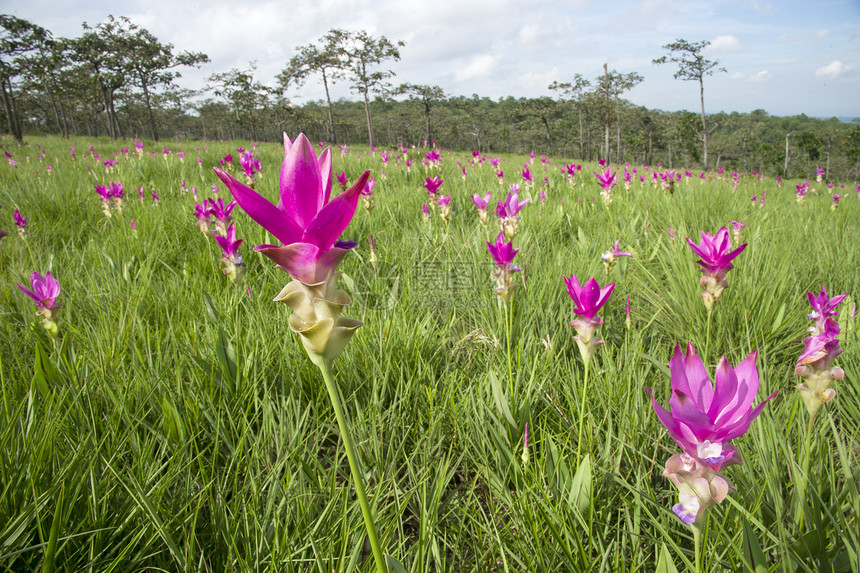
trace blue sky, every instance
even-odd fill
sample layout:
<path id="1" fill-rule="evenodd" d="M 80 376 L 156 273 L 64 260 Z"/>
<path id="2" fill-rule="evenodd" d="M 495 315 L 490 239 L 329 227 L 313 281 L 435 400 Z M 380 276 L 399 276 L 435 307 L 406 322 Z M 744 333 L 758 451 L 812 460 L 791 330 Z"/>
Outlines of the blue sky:
<path id="1" fill-rule="evenodd" d="M 568 0 L 421 0 L 299 0 L 254 2 L 137 0 L 128 2 L 32 0 L 27 2 L 0 0 L 0 11 L 27 18 L 63 36 L 78 36 L 83 20 L 95 25 L 109 14 L 124 15 L 180 50 L 205 51 L 213 61 L 201 70 L 186 70 L 180 83 L 188 88 L 201 88 L 209 74 L 258 62 L 257 79 L 270 85 L 298 46 L 316 41 L 331 28 L 362 29 L 406 42 L 400 61 L 389 64 L 397 75 L 392 81 L 439 85 L 451 95 L 502 97 L 553 95 L 546 87 L 554 80 L 569 81 L 576 72 L 592 80 L 601 74 L 604 62 L 621 73 L 639 72 L 646 80 L 626 95 L 634 104 L 665 110 L 698 110 L 698 85 L 673 79 L 674 65 L 655 66 L 650 62 L 664 53 L 661 46 L 679 38 L 713 42 L 707 54 L 728 70 L 705 79 L 705 103 L 707 112 L 765 110 L 773 115 L 860 117 L 860 0 L 787 1 L 777 0 Z M 312 77 L 304 88 L 287 94 L 296 103 L 323 97 L 322 87 Z M 334 86 L 334 97 L 352 97 L 345 83 Z"/>

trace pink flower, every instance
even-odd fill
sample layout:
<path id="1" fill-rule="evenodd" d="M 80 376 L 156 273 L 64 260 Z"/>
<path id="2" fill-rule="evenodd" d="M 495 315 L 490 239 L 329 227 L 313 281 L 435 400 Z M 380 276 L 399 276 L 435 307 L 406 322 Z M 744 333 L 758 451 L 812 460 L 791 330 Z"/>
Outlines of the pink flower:
<path id="1" fill-rule="evenodd" d="M 247 186 L 239 182 L 225 171 L 215 168 L 216 172 L 238 203 L 250 217 L 280 240 L 286 246 L 258 245 L 255 249 L 275 261 L 280 268 L 302 283 L 316 284 L 328 279 L 346 252 L 356 244 L 337 240 L 351 221 L 357 206 L 358 199 L 370 173 L 366 170 L 351 187 L 333 200 L 329 200 L 332 180 L 331 151 L 328 147 L 317 157 L 310 142 L 302 133 L 293 142 L 284 134 L 285 157 L 280 174 L 280 200 L 276 206 Z"/>
<path id="2" fill-rule="evenodd" d="M 732 246 L 727 227 L 722 227 L 715 236 L 701 230 L 702 242 L 697 244 L 687 237 L 688 243 L 693 252 L 703 259 L 695 262 L 700 265 L 703 276 L 699 283 L 707 289 L 701 293 L 706 305 L 710 310 L 728 285 L 725 278 L 728 271 L 735 267 L 730 263 L 746 248 L 747 242 L 734 250 L 730 250 Z"/>
<path id="3" fill-rule="evenodd" d="M 723 356 L 719 362 L 713 385 L 700 357 L 696 353 L 692 344 L 688 344 L 686 355 L 682 355 L 680 344 L 676 346 L 670 364 L 672 395 L 669 401 L 671 412 L 665 409 L 655 400 L 652 388 L 645 388 L 651 394 L 653 407 L 662 424 L 667 428 L 674 441 L 689 455 L 706 463 L 715 471 L 719 471 L 723 466 L 742 463 L 741 457 L 729 441 L 744 434 L 769 400 L 775 396 L 776 392 L 753 408 L 752 404 L 759 388 L 759 378 L 756 366 L 757 350 L 753 352 L 734 369 Z"/>

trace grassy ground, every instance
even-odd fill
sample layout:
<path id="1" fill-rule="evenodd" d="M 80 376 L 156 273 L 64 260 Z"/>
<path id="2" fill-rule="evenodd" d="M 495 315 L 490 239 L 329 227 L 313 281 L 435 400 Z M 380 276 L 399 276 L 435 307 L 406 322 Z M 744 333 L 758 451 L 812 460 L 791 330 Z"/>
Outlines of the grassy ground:
<path id="1" fill-rule="evenodd" d="M 503 310 L 492 290 L 491 262 L 485 243 L 498 229 L 479 225 L 469 196 L 491 190 L 494 203 L 504 196 L 490 165 L 470 166 L 470 155 L 443 153 L 443 193 L 453 196 L 453 220 L 423 222 L 423 150 L 412 151 L 412 172 L 357 147 L 333 165 L 352 179 L 368 168 L 377 179 L 373 211 L 359 210 L 344 236 L 360 243 L 341 265 L 341 285 L 354 299 L 344 314 L 365 321 L 334 367 L 354 433 L 384 547 L 411 571 L 664 571 L 693 569 L 692 533 L 671 512 L 678 495 L 662 474 L 664 461 L 678 450 L 650 407 L 645 385 L 665 404 L 670 393 L 667 363 L 675 344 L 694 343 L 712 370 L 723 354 L 735 365 L 757 348 L 761 386 L 756 402 L 779 391 L 745 436 L 734 441 L 746 463 L 724 471 L 738 490 L 712 509 L 705 534 L 703 567 L 711 571 L 742 571 L 746 555 L 759 555 L 772 571 L 859 571 L 860 341 L 846 301 L 840 308 L 843 380 L 813 426 L 808 500 L 804 508 L 797 495 L 808 418 L 794 387 L 801 380 L 792 374 L 809 322 L 805 292 L 826 287 L 830 295 L 860 292 L 860 203 L 850 182 L 837 211 L 824 184 L 799 205 L 793 185 L 743 174 L 735 191 L 725 178 L 683 180 L 671 194 L 635 178 L 630 192 L 619 185 L 607 209 L 588 164 L 571 189 L 560 173 L 561 159 L 531 165 L 537 179 L 550 178 L 545 204 L 535 189 L 515 239 L 523 282 L 514 294 L 510 373 Z M 320 376 L 287 326 L 288 308 L 271 300 L 289 279 L 251 246 L 274 241 L 239 209 L 233 212 L 247 271 L 240 286 L 220 274 L 220 249 L 194 225 L 192 185 L 202 198 L 212 196 L 213 165 L 244 142 L 175 143 L 185 161 L 147 141 L 143 158 L 121 153 L 112 174 L 101 163 L 132 142 L 31 138 L 24 148 L 2 141 L 18 166 L 0 165 L 0 227 L 10 233 L 0 244 L 0 570 L 137 571 L 370 571 L 374 566 L 331 407 Z M 708 331 L 694 256 L 683 239 L 727 225 L 741 219 L 747 249 L 739 256 Z M 572 328 L 573 308 L 561 276 L 572 274 L 615 283 L 587 387 Z M 32 302 L 15 285 L 49 269 L 62 285 L 59 338 L 51 339 L 39 325 Z M 256 188 L 270 199 L 276 197 L 281 145 L 259 145 L 264 175 Z M 125 185 L 125 210 L 106 219 L 93 186 L 112 180 Z M 631 253 L 607 278 L 599 256 L 616 240 Z M 506 184 L 516 182 L 524 156 L 502 158 Z M 20 239 L 11 220 L 15 207 L 28 218 L 29 237 Z M 380 262 L 371 266 L 367 236 L 372 232 Z M 586 415 L 583 441 L 576 443 L 581 404 Z M 629 293 L 633 327 L 625 327 L 625 299 Z M 529 424 L 528 462 L 522 458 L 525 424 Z M 762 207 L 749 201 L 767 191 Z M 456 160 L 469 169 L 465 181 Z"/>

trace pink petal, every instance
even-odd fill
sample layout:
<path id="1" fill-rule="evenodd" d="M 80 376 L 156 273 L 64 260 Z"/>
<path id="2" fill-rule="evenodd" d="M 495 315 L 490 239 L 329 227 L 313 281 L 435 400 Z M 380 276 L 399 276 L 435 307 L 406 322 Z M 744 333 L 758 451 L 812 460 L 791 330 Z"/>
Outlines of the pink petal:
<path id="1" fill-rule="evenodd" d="M 302 231 L 287 214 L 273 205 L 266 199 L 219 168 L 213 169 L 226 186 L 242 209 L 256 222 L 285 244 L 295 243 L 301 239 Z"/>
<path id="2" fill-rule="evenodd" d="M 321 154 L 319 158 L 319 165 L 322 178 L 324 197 L 323 206 L 329 202 L 332 185 L 332 157 L 330 147 L 326 147 Z"/>
<path id="3" fill-rule="evenodd" d="M 714 396 L 708 411 L 708 417 L 716 423 L 720 418 L 725 419 L 726 415 L 736 410 L 738 395 L 738 377 L 724 356 L 719 363 L 715 375 L 715 391 Z"/>
<path id="4" fill-rule="evenodd" d="M 370 173 L 369 169 L 359 176 L 351 188 L 342 193 L 333 200 L 326 204 L 306 228 L 303 237 L 303 241 L 317 245 L 322 250 L 328 250 L 342 234 L 353 218 L 360 194 L 366 183 Z"/>
<path id="5" fill-rule="evenodd" d="M 687 353 L 684 359 L 684 365 L 691 392 L 690 396 L 703 411 L 707 411 L 710 407 L 713 396 L 713 388 L 709 376 L 701 359 L 696 353 L 692 344 L 688 342 Z"/>
<path id="6" fill-rule="evenodd" d="M 285 156 L 280 173 L 280 206 L 302 229 L 306 229 L 317 214 L 322 209 L 324 196 L 320 166 L 311 144 L 303 134 L 299 134 Z"/>

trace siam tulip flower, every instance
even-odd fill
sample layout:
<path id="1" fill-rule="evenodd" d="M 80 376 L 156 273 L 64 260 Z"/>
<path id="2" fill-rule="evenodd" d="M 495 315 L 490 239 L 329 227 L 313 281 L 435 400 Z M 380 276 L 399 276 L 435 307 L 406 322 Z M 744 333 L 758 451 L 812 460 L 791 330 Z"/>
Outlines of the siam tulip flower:
<path id="1" fill-rule="evenodd" d="M 210 206 L 208 201 L 204 201 L 204 203 L 200 204 L 195 201 L 195 209 L 193 214 L 197 219 L 198 226 L 201 232 L 207 235 L 210 233 L 212 222 L 211 217 L 212 215 Z"/>
<path id="2" fill-rule="evenodd" d="M 374 177 L 368 177 L 367 181 L 365 185 L 360 192 L 363 199 L 363 206 L 365 210 L 370 211 L 373 209 L 373 200 L 375 181 Z"/>
<path id="3" fill-rule="evenodd" d="M 344 171 L 342 171 L 337 177 L 338 182 L 341 187 L 342 191 L 345 191 L 348 185 L 348 180 L 346 175 Z"/>
<path id="4" fill-rule="evenodd" d="M 18 209 L 14 209 L 13 218 L 18 229 L 18 232 L 21 238 L 26 238 L 27 234 L 27 218 L 21 215 Z"/>
<path id="5" fill-rule="evenodd" d="M 102 203 L 103 212 L 105 216 L 109 218 L 111 217 L 110 202 L 112 196 L 107 186 L 95 185 L 95 190 L 100 196 Z"/>
<path id="6" fill-rule="evenodd" d="M 616 262 L 619 257 L 632 257 L 632 253 L 620 251 L 619 246 L 619 240 L 616 240 L 610 250 L 604 252 L 601 257 L 604 264 L 607 276 L 609 275 Z"/>
<path id="7" fill-rule="evenodd" d="M 814 418 L 820 408 L 835 397 L 836 391 L 829 387 L 833 380 L 843 380 L 844 372 L 841 368 L 833 366 L 833 362 L 838 355 L 842 353 L 838 338 L 840 331 L 839 325 L 834 318 L 839 315 L 835 309 L 848 295 L 842 294 L 830 299 L 823 285 L 821 291 L 818 295 L 808 292 L 806 293 L 813 310 L 808 316 L 815 324 L 809 330 L 813 335 L 804 339 L 804 349 L 797 361 L 795 374 L 803 378 L 805 382 L 796 386 L 810 415 L 810 420 Z"/>
<path id="8" fill-rule="evenodd" d="M 426 153 L 425 160 L 431 169 L 437 169 L 441 167 L 441 157 L 435 149 L 432 149 Z"/>
<path id="9" fill-rule="evenodd" d="M 670 241 L 674 243 L 675 236 L 674 235 L 674 229 L 671 227 L 669 227 L 669 235 Z"/>
<path id="10" fill-rule="evenodd" d="M 479 218 L 479 222 L 483 225 L 487 224 L 488 217 L 487 208 L 491 199 L 491 193 L 487 192 L 483 197 L 476 193 L 472 197 L 473 202 L 477 208 Z"/>
<path id="11" fill-rule="evenodd" d="M 682 356 L 681 345 L 676 345 L 670 364 L 672 395 L 669 401 L 671 411 L 665 409 L 655 400 L 652 388 L 645 388 L 651 395 L 652 405 L 662 424 L 668 429 L 671 436 L 686 454 L 703 462 L 717 473 L 725 466 L 743 463 L 740 454 L 729 442 L 747 431 L 752 421 L 758 417 L 767 401 L 775 396 L 776 392 L 754 407 L 752 405 L 759 387 L 759 377 L 756 366 L 757 350 L 753 352 L 734 369 L 723 356 L 718 363 L 714 384 L 710 379 L 703 363 L 692 344 L 688 342 L 686 354 Z"/>
<path id="12" fill-rule="evenodd" d="M 428 177 L 423 185 L 426 189 L 431 200 L 432 201 L 434 197 L 445 183 L 438 175 L 432 178 Z"/>
<path id="13" fill-rule="evenodd" d="M 615 180 L 616 182 L 617 175 L 612 173 L 611 168 L 607 167 L 603 173 L 599 173 L 595 172 L 599 184 L 602 189 L 601 193 L 605 206 L 607 207 L 612 203 L 611 191 L 616 185 Z"/>
<path id="14" fill-rule="evenodd" d="M 140 203 L 144 202 L 145 195 L 144 188 L 145 187 L 141 186 L 136 188 L 137 192 L 138 192 L 138 196 Z"/>
<path id="15" fill-rule="evenodd" d="M 509 193 L 504 201 L 499 201 L 496 208 L 496 213 L 499 219 L 501 229 L 509 240 L 513 238 L 517 233 L 518 223 L 520 219 L 519 213 L 531 199 L 528 198 L 520 202 L 517 194 L 518 188 L 512 185 Z"/>
<path id="16" fill-rule="evenodd" d="M 601 167 L 605 167 L 607 162 L 606 159 L 600 158 L 599 157 L 598 162 Z"/>
<path id="17" fill-rule="evenodd" d="M 123 185 L 117 182 L 111 182 L 108 188 L 108 192 L 112 200 L 114 208 L 118 213 L 122 214 L 124 194 Z"/>
<path id="18" fill-rule="evenodd" d="M 155 205 L 159 205 L 160 202 L 158 194 L 156 190 L 153 190 L 151 194 L 152 195 L 152 199 Z"/>
<path id="19" fill-rule="evenodd" d="M 16 283 L 20 290 L 32 299 L 35 303 L 38 309 L 36 315 L 42 317 L 42 325 L 48 332 L 51 336 L 56 337 L 58 333 L 57 325 L 54 319 L 54 314 L 60 306 L 56 300 L 60 292 L 60 285 L 48 271 L 44 277 L 39 272 L 33 272 L 30 278 L 32 290 L 26 288 L 19 283 Z"/>
<path id="20" fill-rule="evenodd" d="M 706 288 L 701 294 L 707 309 L 711 311 L 714 305 L 728 285 L 725 277 L 728 271 L 735 267 L 730 263 L 746 248 L 747 243 L 743 244 L 735 250 L 731 251 L 732 244 L 726 227 L 722 227 L 715 236 L 701 230 L 702 242 L 697 244 L 687 237 L 687 242 L 695 254 L 703 259 L 695 262 L 701 266 L 702 277 L 699 284 Z"/>
<path id="21" fill-rule="evenodd" d="M 810 182 L 806 181 L 802 184 L 796 184 L 796 199 L 798 203 L 803 203 L 806 195 L 809 191 L 809 183 Z"/>
<path id="22" fill-rule="evenodd" d="M 354 216 L 360 194 L 371 172 L 365 171 L 348 190 L 329 200 L 332 181 L 331 151 L 328 147 L 317 157 L 310 142 L 302 133 L 294 141 L 284 136 L 285 157 L 280 174 L 280 201 L 275 205 L 222 170 L 215 168 L 216 173 L 248 215 L 282 242 L 284 246 L 258 245 L 255 249 L 271 259 L 294 279 L 275 299 L 286 302 L 295 312 L 290 316 L 290 329 L 299 334 L 309 357 L 317 363 L 330 363 L 341 351 L 361 323 L 340 316 L 341 309 L 351 301 L 345 292 L 336 289 L 336 267 L 355 243 L 338 240 Z"/>
<path id="23" fill-rule="evenodd" d="M 816 167 L 816 182 L 822 182 L 825 174 L 825 169 L 820 167 Z"/>
<path id="24" fill-rule="evenodd" d="M 611 283 L 602 288 L 594 278 L 589 278 L 582 286 L 574 273 L 569 277 L 563 277 L 567 287 L 569 295 L 575 304 L 574 313 L 580 317 L 569 323 L 577 332 L 576 341 L 584 362 L 588 364 L 594 352 L 604 341 L 595 336 L 595 332 L 604 322 L 597 314 L 606 302 L 614 289 L 615 283 Z"/>
<path id="25" fill-rule="evenodd" d="M 704 518 L 708 509 L 714 502 L 721 503 L 729 493 L 737 491 L 731 482 L 716 472 L 711 466 L 696 458 L 685 453 L 680 453 L 669 458 L 666 462 L 664 471 L 661 475 L 671 481 L 679 491 L 679 503 L 673 506 L 673 511 L 680 520 L 687 525 L 701 527 L 704 523 Z"/>
<path id="26" fill-rule="evenodd" d="M 494 170 L 498 171 L 499 170 L 501 158 L 500 157 L 490 158 L 491 167 L 492 166 Z"/>
<path id="27" fill-rule="evenodd" d="M 429 207 L 426 203 L 422 205 L 422 214 L 425 221 L 425 222 L 429 222 L 431 218 L 430 208 Z"/>
<path id="28" fill-rule="evenodd" d="M 243 153 L 240 158 L 240 164 L 244 172 L 246 185 L 253 189 L 256 175 L 261 172 L 261 163 L 259 159 L 255 158 L 252 151 L 248 150 Z"/>
<path id="29" fill-rule="evenodd" d="M 496 284 L 495 292 L 499 295 L 503 302 L 508 303 L 510 292 L 516 285 L 513 281 L 513 274 L 520 271 L 519 267 L 513 264 L 513 260 L 519 249 L 514 249 L 512 242 L 504 242 L 504 233 L 499 233 L 494 243 L 487 242 L 488 249 L 496 264 L 496 268 L 492 272 L 492 276 Z"/>
<path id="30" fill-rule="evenodd" d="M 534 178 L 530 171 L 526 165 L 523 166 L 522 174 L 523 182 L 526 189 L 530 189 L 534 183 Z"/>
<path id="31" fill-rule="evenodd" d="M 237 283 L 242 274 L 244 273 L 243 260 L 238 250 L 243 239 L 236 240 L 235 228 L 235 224 L 231 222 L 224 235 L 215 235 L 215 239 L 222 250 L 222 257 L 221 261 L 224 266 L 222 270 L 223 274 L 227 275 L 233 283 Z"/>
<path id="32" fill-rule="evenodd" d="M 208 199 L 203 203 L 208 206 L 208 214 L 214 218 L 215 229 L 215 233 L 219 235 L 226 235 L 229 225 L 233 223 L 231 214 L 238 202 L 234 200 L 225 206 L 223 198 L 219 198 L 216 200 Z"/>
<path id="33" fill-rule="evenodd" d="M 452 197 L 443 195 L 437 198 L 437 203 L 440 209 L 440 216 L 445 223 L 449 223 L 451 214 L 451 208 L 450 203 Z"/>
<path id="34" fill-rule="evenodd" d="M 842 195 L 838 194 L 833 194 L 832 199 L 831 210 L 835 211 L 838 207 L 839 202 L 842 197 Z"/>
<path id="35" fill-rule="evenodd" d="M 52 174 L 53 169 L 51 165 L 47 165 L 46 167 L 46 171 L 49 176 Z"/>
<path id="36" fill-rule="evenodd" d="M 730 221 L 730 225 L 732 226 L 732 233 L 734 242 L 739 244 L 742 239 L 741 236 L 741 232 L 742 228 L 746 226 L 746 224 L 740 221 Z"/>

